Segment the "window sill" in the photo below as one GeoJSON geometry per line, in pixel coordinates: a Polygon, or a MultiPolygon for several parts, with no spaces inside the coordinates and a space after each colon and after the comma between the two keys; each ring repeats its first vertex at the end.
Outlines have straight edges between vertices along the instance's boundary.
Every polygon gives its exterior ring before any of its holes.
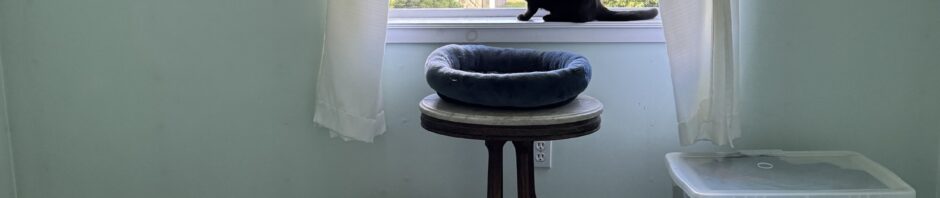
{"type": "Polygon", "coordinates": [[[513,17],[472,17],[468,18],[389,18],[387,43],[659,43],[665,41],[661,21],[657,19],[641,21],[619,22],[593,22],[585,23],[545,22],[540,19],[534,18],[530,21],[518,21],[513,17]]]}

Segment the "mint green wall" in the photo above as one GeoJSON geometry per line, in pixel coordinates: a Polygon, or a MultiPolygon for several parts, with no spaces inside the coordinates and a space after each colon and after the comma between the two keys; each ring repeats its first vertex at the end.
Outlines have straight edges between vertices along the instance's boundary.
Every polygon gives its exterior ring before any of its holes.
{"type": "MultiPolygon", "coordinates": [[[[384,74],[389,131],[373,144],[349,143],[334,139],[312,124],[314,85],[321,45],[324,0],[246,1],[212,0],[137,0],[51,1],[1,0],[0,9],[0,46],[13,139],[19,198],[102,197],[484,197],[485,152],[480,142],[443,137],[420,130],[415,102],[431,92],[422,79],[423,58],[438,45],[400,44],[388,46],[384,74]]],[[[885,10],[899,19],[871,17],[874,6],[846,9],[856,1],[744,1],[747,31],[746,64],[751,65],[746,114],[751,121],[741,143],[745,148],[824,149],[855,149],[885,164],[917,187],[922,197],[930,197],[937,182],[938,138],[937,91],[928,89],[938,82],[928,77],[937,73],[928,45],[914,41],[927,28],[916,25],[928,17],[926,1],[910,0],[885,10]]],[[[595,78],[587,92],[605,101],[604,129],[588,137],[555,142],[555,164],[551,170],[538,170],[536,183],[541,197],[669,197],[671,181],[666,174],[662,155],[669,151],[708,151],[716,149],[705,144],[681,149],[677,144],[671,86],[663,44],[509,44],[501,46],[572,50],[587,55],[595,66],[595,78]]],[[[513,197],[513,171],[507,168],[507,197],[513,197]]],[[[514,161],[507,146],[507,167],[514,161]]]]}
{"type": "Polygon", "coordinates": [[[938,158],[937,148],[940,138],[940,91],[937,87],[940,83],[940,55],[936,49],[936,25],[938,4],[932,0],[909,0],[885,2],[872,0],[831,0],[825,1],[803,0],[769,1],[742,1],[742,53],[745,72],[744,138],[740,141],[742,147],[753,147],[807,150],[852,150],[860,152],[881,163],[901,176],[917,190],[919,197],[936,197],[938,158]]]}
{"type": "MultiPolygon", "coordinates": [[[[933,47],[931,54],[935,55],[940,54],[940,12],[933,12],[935,16],[929,18],[933,20],[930,26],[931,28],[929,35],[931,39],[933,44],[931,44],[933,47]]],[[[940,163],[938,163],[937,179],[936,186],[935,191],[936,189],[935,196],[940,198],[940,163]]],[[[940,7],[940,1],[932,1],[933,5],[929,7],[935,8],[940,7]]],[[[940,63],[939,57],[935,57],[935,63],[940,63]]],[[[939,150],[940,148],[940,144],[937,144],[939,150]]],[[[940,151],[937,152],[940,153],[940,151]]]]}
{"type": "MultiPolygon", "coordinates": [[[[928,19],[932,19],[931,25],[929,25],[931,29],[929,35],[933,44],[931,44],[933,47],[931,54],[935,55],[940,54],[940,12],[933,12],[934,16],[928,19]]],[[[937,179],[936,186],[935,191],[936,189],[935,196],[940,198],[940,163],[938,163],[937,179]]],[[[940,1],[933,1],[931,7],[935,8],[940,7],[940,1]]],[[[940,58],[935,58],[935,63],[940,63],[940,58]]],[[[937,144],[938,149],[940,149],[940,144],[937,144]]],[[[938,151],[938,155],[940,155],[940,150],[938,151]]]]}
{"type": "Polygon", "coordinates": [[[12,165],[13,161],[10,150],[11,146],[10,136],[7,125],[8,127],[6,112],[6,104],[3,86],[3,60],[0,56],[0,198],[15,198],[15,185],[12,165]]]}
{"type": "Polygon", "coordinates": [[[380,178],[385,171],[371,163],[372,158],[356,158],[364,153],[382,153],[381,144],[348,144],[333,139],[312,124],[315,75],[321,49],[324,0],[247,1],[233,0],[95,0],[87,1],[55,0],[51,1],[1,0],[0,5],[0,39],[12,130],[20,198],[231,197],[383,197],[374,176],[380,178]],[[355,185],[364,185],[370,190],[356,190],[355,185]]]}
{"type": "MultiPolygon", "coordinates": [[[[312,125],[314,84],[322,37],[323,1],[150,1],[142,0],[52,1],[0,0],[0,38],[14,140],[19,198],[107,197],[484,197],[485,152],[481,142],[448,138],[420,130],[415,102],[430,91],[422,80],[423,60],[435,45],[395,45],[389,46],[385,80],[389,132],[377,139],[375,144],[351,143],[329,138],[325,131],[312,125]]],[[[671,190],[664,166],[663,153],[678,150],[670,85],[663,44],[619,44],[571,45],[511,45],[544,49],[567,49],[584,53],[594,61],[596,76],[588,92],[602,99],[611,111],[605,113],[604,129],[595,135],[555,143],[555,166],[549,171],[538,171],[541,197],[577,197],[586,193],[594,197],[667,197],[671,190]]],[[[507,189],[514,189],[512,171],[507,171],[507,189]]],[[[507,167],[512,167],[513,158],[507,156],[507,167]]],[[[708,145],[689,149],[704,150],[708,145]]]]}

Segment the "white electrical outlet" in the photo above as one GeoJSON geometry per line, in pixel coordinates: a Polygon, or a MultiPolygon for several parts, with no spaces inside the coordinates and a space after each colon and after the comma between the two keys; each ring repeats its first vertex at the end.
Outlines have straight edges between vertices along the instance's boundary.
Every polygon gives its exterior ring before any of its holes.
{"type": "Polygon", "coordinates": [[[534,153],[533,152],[534,167],[546,168],[550,168],[552,164],[552,158],[551,154],[552,146],[552,141],[535,141],[533,145],[534,147],[533,149],[534,153]]]}

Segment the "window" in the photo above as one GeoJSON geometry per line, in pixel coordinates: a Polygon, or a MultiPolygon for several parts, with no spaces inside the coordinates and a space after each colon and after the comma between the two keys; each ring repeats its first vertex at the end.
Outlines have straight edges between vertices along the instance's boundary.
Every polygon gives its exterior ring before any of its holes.
{"type": "MultiPolygon", "coordinates": [[[[389,0],[390,12],[388,38],[388,43],[498,43],[502,42],[523,43],[533,43],[630,42],[663,42],[662,27],[659,19],[644,21],[572,23],[542,21],[541,17],[549,12],[541,10],[529,21],[518,21],[515,17],[524,12],[527,4],[525,0],[389,0]]],[[[603,4],[612,10],[644,9],[659,6],[659,0],[601,0],[603,4]]]]}
{"type": "MultiPolygon", "coordinates": [[[[525,8],[527,4],[525,0],[390,0],[390,8],[395,9],[431,8],[454,8],[477,9],[510,8],[525,8]]],[[[658,7],[659,0],[602,0],[603,4],[611,8],[626,8],[649,7],[658,7]]]]}

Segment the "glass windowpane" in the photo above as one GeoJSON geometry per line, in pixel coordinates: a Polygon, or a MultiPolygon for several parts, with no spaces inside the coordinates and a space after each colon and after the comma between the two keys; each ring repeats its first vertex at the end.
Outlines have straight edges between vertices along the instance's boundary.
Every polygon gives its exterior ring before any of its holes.
{"type": "MultiPolygon", "coordinates": [[[[390,0],[389,4],[390,8],[396,9],[409,8],[469,8],[473,9],[502,8],[526,8],[526,0],[390,0]]],[[[623,7],[658,7],[659,0],[602,0],[603,4],[610,8],[623,7]]]]}

